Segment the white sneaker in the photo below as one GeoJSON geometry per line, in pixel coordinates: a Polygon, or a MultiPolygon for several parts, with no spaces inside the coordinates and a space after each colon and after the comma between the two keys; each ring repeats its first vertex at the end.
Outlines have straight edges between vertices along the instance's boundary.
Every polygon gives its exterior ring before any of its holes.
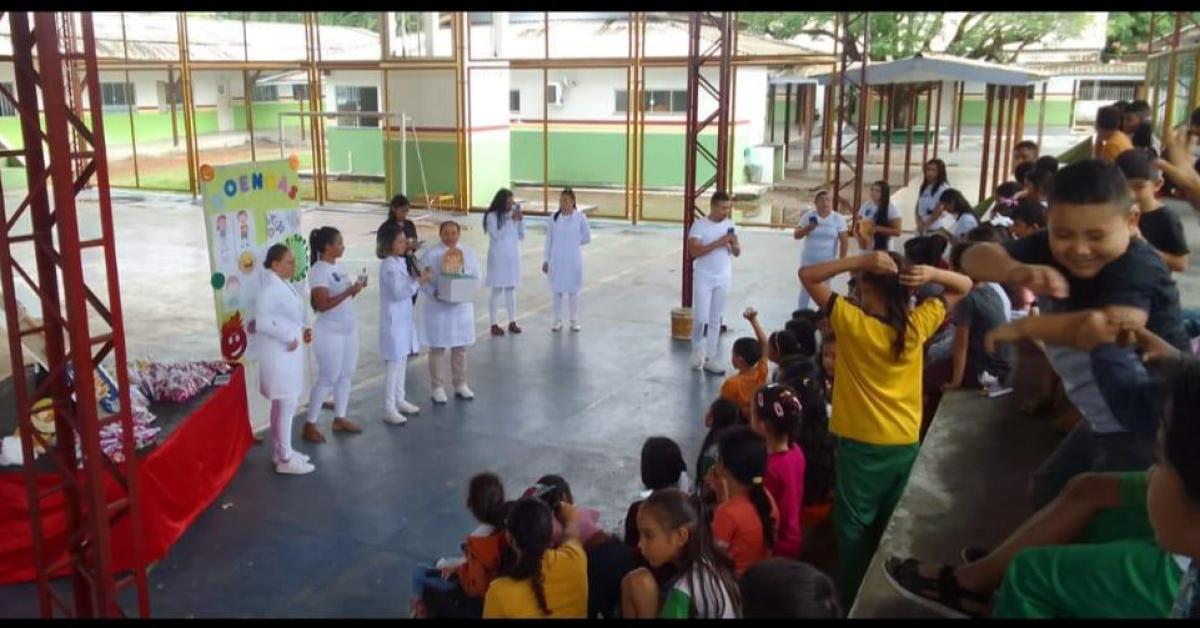
{"type": "Polygon", "coordinates": [[[703,368],[705,361],[705,356],[702,350],[698,348],[692,350],[690,363],[691,369],[700,370],[703,368]]]}
{"type": "Polygon", "coordinates": [[[407,418],[393,409],[388,409],[383,420],[386,423],[393,425],[403,425],[407,423],[407,418]]]}
{"type": "MultiPolygon", "coordinates": [[[[309,456],[298,451],[293,451],[293,458],[298,458],[307,463],[311,460],[309,456]]],[[[272,456],[272,460],[273,464],[280,464],[280,460],[273,452],[272,456]]]]}
{"type": "Polygon", "coordinates": [[[466,384],[464,384],[456,388],[456,395],[461,398],[467,400],[472,400],[475,396],[473,392],[469,388],[466,384]]]}
{"type": "Polygon", "coordinates": [[[315,471],[315,466],[310,463],[305,461],[295,454],[288,462],[280,462],[275,465],[276,473],[283,474],[304,475],[315,471]]]}
{"type": "Polygon", "coordinates": [[[439,404],[444,404],[448,403],[448,398],[444,389],[439,387],[434,390],[432,394],[432,399],[434,403],[439,404]]]}
{"type": "Polygon", "coordinates": [[[577,332],[581,331],[581,326],[579,322],[577,321],[572,321],[571,324],[571,329],[573,332],[577,332]]]}
{"type": "Polygon", "coordinates": [[[397,409],[400,413],[407,414],[417,414],[421,411],[419,407],[404,400],[397,402],[397,409]]]}
{"type": "Polygon", "coordinates": [[[711,374],[718,375],[724,375],[726,370],[712,359],[706,359],[703,366],[703,370],[711,374]]]}
{"type": "Polygon", "coordinates": [[[563,324],[561,320],[555,320],[551,328],[551,332],[559,332],[563,328],[563,324]]]}

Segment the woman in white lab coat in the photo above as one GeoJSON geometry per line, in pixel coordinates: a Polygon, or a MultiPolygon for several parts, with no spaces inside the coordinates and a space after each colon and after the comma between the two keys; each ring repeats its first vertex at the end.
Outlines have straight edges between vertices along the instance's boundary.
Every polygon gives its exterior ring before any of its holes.
{"type": "Polygon", "coordinates": [[[359,342],[354,299],[366,287],[365,271],[355,278],[337,261],[343,254],[345,249],[342,236],[336,228],[325,226],[312,231],[310,236],[311,266],[308,273],[311,306],[316,313],[314,328],[313,351],[317,367],[308,405],[307,420],[302,431],[303,438],[308,442],[321,443],[326,441],[317,426],[317,420],[324,400],[331,392],[334,396],[334,418],[331,429],[335,432],[360,433],[362,429],[360,425],[346,418],[353,376],[357,365],[359,342]]]}
{"type": "Polygon", "coordinates": [[[525,228],[522,215],[518,207],[514,205],[513,194],[509,189],[501,188],[494,197],[483,218],[483,228],[489,239],[486,284],[491,290],[489,309],[492,336],[502,336],[506,333],[498,324],[498,312],[500,301],[503,296],[509,319],[508,331],[516,335],[522,331],[515,321],[516,313],[515,291],[520,282],[520,242],[525,239],[525,228]]]}
{"type": "Polygon", "coordinates": [[[437,293],[437,281],[442,275],[442,262],[449,248],[458,248],[463,254],[463,274],[478,277],[480,270],[475,253],[468,247],[459,245],[460,227],[455,221],[444,221],[439,227],[440,243],[426,251],[421,260],[420,266],[431,271],[433,281],[420,289],[426,295],[424,313],[425,344],[430,347],[429,364],[433,390],[432,398],[435,403],[442,404],[447,403],[444,367],[446,349],[450,348],[452,379],[456,396],[463,399],[474,399],[474,394],[467,385],[466,348],[475,343],[474,306],[471,301],[457,303],[441,300],[437,293]]]}
{"type": "Polygon", "coordinates": [[[292,421],[302,392],[304,373],[304,352],[301,344],[311,342],[311,330],[305,327],[305,310],[303,302],[296,289],[289,281],[295,270],[295,260],[291,251],[284,244],[275,244],[268,249],[264,263],[269,272],[263,273],[261,290],[257,296],[255,317],[261,394],[271,401],[270,421],[274,442],[273,461],[277,472],[283,474],[307,474],[315,469],[306,456],[293,450],[291,444],[292,421]]]}
{"type": "Polygon", "coordinates": [[[420,408],[407,401],[405,390],[406,368],[409,355],[417,352],[419,347],[415,336],[412,298],[423,284],[427,284],[433,279],[429,269],[419,274],[410,253],[411,244],[399,225],[388,224],[380,228],[377,237],[377,257],[382,260],[379,268],[380,294],[379,349],[386,366],[385,399],[385,423],[403,425],[408,421],[404,414],[417,414],[420,408]]]}
{"type": "Polygon", "coordinates": [[[561,331],[563,324],[563,302],[564,296],[569,303],[572,331],[580,331],[579,292],[582,286],[583,268],[582,247],[591,241],[590,228],[586,216],[578,210],[574,191],[569,187],[564,189],[560,196],[559,208],[548,225],[542,270],[547,274],[554,301],[554,321],[552,331],[561,331]]]}

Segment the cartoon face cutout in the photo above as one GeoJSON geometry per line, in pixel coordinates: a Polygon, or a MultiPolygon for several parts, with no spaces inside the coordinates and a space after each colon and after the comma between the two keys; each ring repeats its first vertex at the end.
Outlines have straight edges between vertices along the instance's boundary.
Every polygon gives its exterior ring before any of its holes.
{"type": "Polygon", "coordinates": [[[457,248],[449,248],[443,258],[442,265],[442,273],[448,275],[457,275],[462,273],[464,265],[464,259],[462,251],[457,248]]]}

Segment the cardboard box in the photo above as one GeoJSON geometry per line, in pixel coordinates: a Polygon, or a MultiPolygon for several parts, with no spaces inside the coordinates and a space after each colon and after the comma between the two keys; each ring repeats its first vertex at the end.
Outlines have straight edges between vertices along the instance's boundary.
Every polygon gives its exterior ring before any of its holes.
{"type": "Polygon", "coordinates": [[[473,300],[478,287],[478,277],[465,275],[449,276],[443,275],[438,278],[436,289],[437,299],[444,301],[454,303],[469,302],[473,300]]]}

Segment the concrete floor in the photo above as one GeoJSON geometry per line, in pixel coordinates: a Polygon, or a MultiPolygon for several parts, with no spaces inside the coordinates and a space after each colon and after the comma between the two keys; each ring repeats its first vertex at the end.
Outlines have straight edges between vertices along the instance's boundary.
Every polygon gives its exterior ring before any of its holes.
{"type": "MultiPolygon", "coordinates": [[[[321,418],[329,443],[314,446],[295,438],[298,448],[312,455],[317,472],[301,477],[275,475],[270,468],[268,447],[253,447],[237,477],[151,572],[152,610],[159,617],[397,617],[407,613],[411,568],[453,554],[474,524],[464,506],[467,479],[485,468],[499,473],[514,496],[543,474],[560,473],[571,483],[578,503],[601,510],[604,527],[614,531],[640,488],[638,461],[643,439],[660,434],[674,438],[691,461],[703,437],[702,412],[717,394],[721,379],[687,369],[688,345],[670,340],[670,310],[679,302],[680,227],[593,223],[593,243],[586,248],[582,333],[550,333],[550,298],[540,271],[545,223],[532,218],[523,250],[523,288],[517,296],[524,335],[494,339],[487,334],[487,296],[482,290],[475,301],[479,340],[469,353],[470,381],[478,399],[432,408],[425,357],[409,362],[408,393],[423,411],[403,428],[381,423],[382,365],[375,351],[378,291],[374,283],[358,300],[361,352],[350,416],[366,426],[361,436],[329,435],[329,412],[321,418]]],[[[122,193],[115,201],[117,241],[129,354],[165,360],[218,358],[201,214],[190,197],[122,193]]],[[[784,233],[746,230],[726,318],[732,332],[721,345],[726,351],[735,337],[751,333],[739,313],[746,304],[758,308],[768,328],[778,328],[795,307],[798,246],[784,233]]],[[[346,267],[376,269],[373,232],[383,218],[382,208],[346,207],[307,211],[301,221],[305,230],[325,223],[339,227],[347,241],[346,267]]],[[[0,617],[32,616],[37,612],[33,585],[0,587],[0,617]]],[[[465,219],[464,241],[482,257],[487,253],[477,214],[465,219]]],[[[95,210],[85,206],[80,213],[94,230],[95,210]]],[[[433,240],[432,222],[421,225],[422,238],[433,240]]]]}

